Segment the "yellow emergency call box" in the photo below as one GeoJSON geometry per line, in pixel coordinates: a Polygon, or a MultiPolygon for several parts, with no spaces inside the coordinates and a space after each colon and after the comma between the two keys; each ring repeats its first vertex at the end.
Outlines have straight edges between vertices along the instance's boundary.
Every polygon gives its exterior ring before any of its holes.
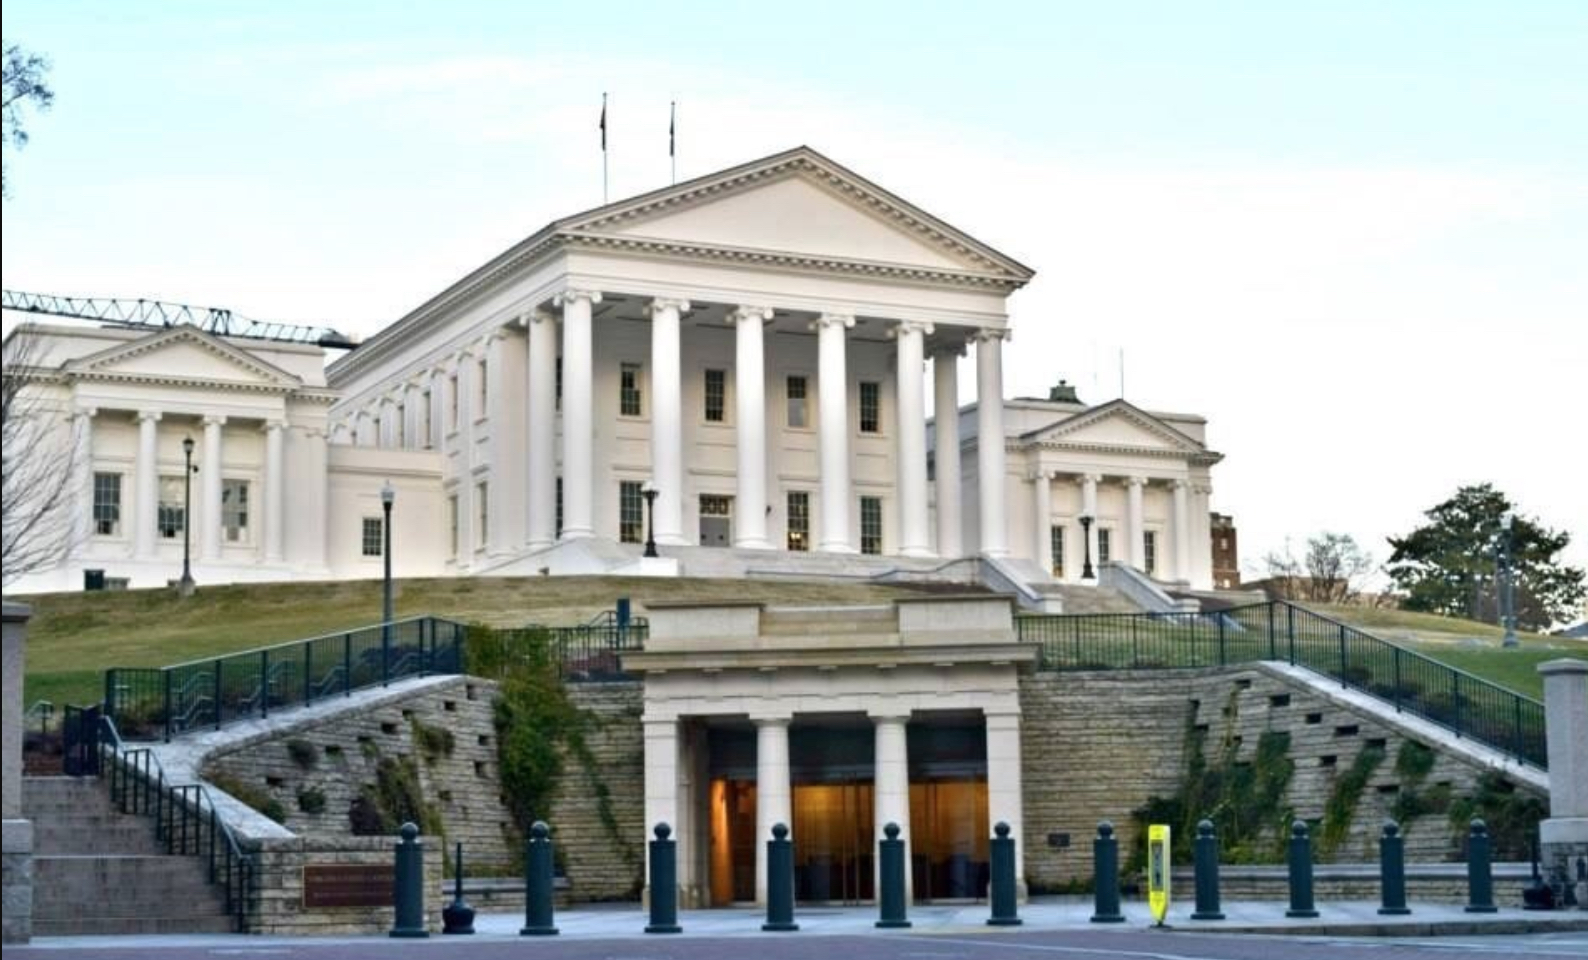
{"type": "Polygon", "coordinates": [[[1157,925],[1163,926],[1169,910],[1171,874],[1170,853],[1171,835],[1170,826],[1165,824],[1149,825],[1148,838],[1148,896],[1151,913],[1157,925]]]}

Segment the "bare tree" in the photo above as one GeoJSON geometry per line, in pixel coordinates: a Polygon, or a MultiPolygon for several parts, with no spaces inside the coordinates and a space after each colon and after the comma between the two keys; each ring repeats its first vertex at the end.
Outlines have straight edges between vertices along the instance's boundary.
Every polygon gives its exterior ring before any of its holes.
{"type": "Polygon", "coordinates": [[[0,503],[0,582],[7,584],[28,573],[54,566],[66,556],[73,542],[73,491],[77,478],[75,429],[62,422],[58,412],[45,402],[39,382],[43,374],[42,339],[31,325],[23,324],[3,341],[3,385],[0,389],[0,503]]]}
{"type": "MultiPolygon", "coordinates": [[[[3,90],[3,102],[0,106],[0,144],[22,148],[28,141],[28,134],[24,123],[23,108],[30,105],[39,110],[48,110],[55,96],[45,82],[45,77],[50,68],[49,60],[12,43],[3,43],[3,55],[0,59],[3,70],[0,86],[3,90]]],[[[9,183],[0,164],[0,194],[9,197],[9,183]]]]}
{"type": "Polygon", "coordinates": [[[1359,597],[1362,581],[1373,569],[1372,556],[1360,548],[1351,535],[1325,531],[1308,538],[1305,558],[1297,560],[1287,540],[1284,552],[1269,552],[1263,562],[1270,580],[1271,593],[1283,599],[1340,604],[1353,602],[1359,597]]]}

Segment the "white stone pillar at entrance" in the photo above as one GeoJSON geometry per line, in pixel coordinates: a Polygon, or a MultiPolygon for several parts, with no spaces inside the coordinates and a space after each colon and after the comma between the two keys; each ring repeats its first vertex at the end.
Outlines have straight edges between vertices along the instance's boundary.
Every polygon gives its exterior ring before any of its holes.
{"type": "MultiPolygon", "coordinates": [[[[1093,520],[1086,532],[1086,542],[1083,546],[1083,557],[1090,556],[1095,573],[1100,562],[1098,551],[1097,496],[1097,485],[1101,478],[1098,474],[1084,474],[1079,479],[1081,487],[1082,515],[1091,516],[1093,520]]],[[[1081,570],[1084,574],[1084,565],[1081,570]]]]}
{"type": "Polygon", "coordinates": [[[285,422],[272,419],[265,424],[266,442],[266,457],[264,477],[264,556],[267,563],[279,563],[284,559],[285,493],[286,478],[284,450],[285,422]]]}
{"type": "Polygon", "coordinates": [[[766,901],[766,841],[770,839],[772,826],[781,823],[793,829],[788,733],[791,717],[752,718],[757,728],[756,833],[754,841],[756,853],[756,903],[764,905],[766,901]]]}
{"type": "Polygon", "coordinates": [[[958,359],[964,352],[962,345],[938,350],[934,355],[934,436],[935,488],[938,554],[948,559],[962,555],[961,476],[957,371],[958,359]]]}
{"type": "MultiPolygon", "coordinates": [[[[911,890],[913,886],[908,865],[914,852],[911,841],[907,728],[909,711],[871,713],[875,728],[874,777],[874,842],[885,837],[885,826],[892,821],[900,827],[899,839],[906,841],[906,904],[912,903],[911,890]]],[[[874,889],[880,890],[880,863],[874,867],[874,889]]]]}
{"type": "Polygon", "coordinates": [[[1588,878],[1580,878],[1577,865],[1588,852],[1588,660],[1558,659],[1539,664],[1536,669],[1543,675],[1546,749],[1549,777],[1549,818],[1538,824],[1545,876],[1564,874],[1568,880],[1576,880],[1575,893],[1579,910],[1588,910],[1588,878]]]}
{"type": "MultiPolygon", "coordinates": [[[[644,829],[642,843],[645,854],[646,902],[649,903],[649,840],[653,839],[655,825],[665,822],[675,830],[674,836],[683,842],[679,836],[680,736],[678,720],[670,718],[662,719],[646,718],[642,720],[644,743],[644,829]]],[[[679,849],[679,860],[683,858],[683,850],[679,849]]]]}
{"type": "Polygon", "coordinates": [[[1146,566],[1145,531],[1143,499],[1143,491],[1147,480],[1141,476],[1130,476],[1125,479],[1127,498],[1127,513],[1126,520],[1129,554],[1128,561],[1133,567],[1145,572],[1146,566]]]}
{"type": "Polygon", "coordinates": [[[736,361],[735,384],[737,427],[737,480],[734,525],[736,547],[748,549],[771,549],[767,534],[767,490],[765,385],[763,327],[773,316],[771,308],[756,306],[740,306],[728,315],[736,327],[736,361]]]}
{"type": "Polygon", "coordinates": [[[1175,546],[1175,562],[1174,577],[1178,580],[1189,580],[1191,575],[1190,566],[1190,493],[1188,481],[1174,480],[1171,485],[1173,496],[1173,526],[1175,546]]]}
{"type": "Polygon", "coordinates": [[[977,332],[977,412],[978,494],[980,510],[980,552],[990,557],[1007,555],[1007,520],[1005,508],[1006,465],[1002,390],[1002,344],[1008,336],[1008,331],[988,329],[977,332]]]}
{"type": "Polygon", "coordinates": [[[986,826],[989,837],[994,836],[994,826],[1001,821],[1009,824],[1011,838],[1015,839],[1015,873],[1020,901],[1026,899],[1023,863],[1024,841],[1023,833],[1022,762],[1020,732],[1020,717],[1018,713],[996,713],[986,715],[986,746],[988,781],[988,806],[989,822],[986,826]]]}
{"type": "Polygon", "coordinates": [[[1033,492],[1032,509],[1033,551],[1032,555],[1035,563],[1045,573],[1051,573],[1054,563],[1052,552],[1051,523],[1051,487],[1050,476],[1046,471],[1038,470],[1031,474],[1033,492]]]}
{"type": "Polygon", "coordinates": [[[158,423],[162,415],[156,411],[142,411],[138,414],[139,432],[137,459],[135,468],[136,506],[134,513],[134,558],[141,560],[155,559],[156,531],[158,507],[158,423]]]}
{"type": "Polygon", "coordinates": [[[68,552],[80,551],[88,545],[96,530],[94,513],[95,475],[93,460],[93,419],[97,412],[96,408],[81,408],[72,415],[74,448],[72,466],[77,485],[76,507],[72,516],[71,541],[68,545],[68,552]]]}
{"type": "Polygon", "coordinates": [[[652,322],[651,362],[651,419],[652,481],[657,492],[652,520],[655,541],[664,545],[682,545],[688,542],[683,535],[682,507],[684,495],[683,445],[682,432],[681,316],[692,308],[688,300],[656,298],[647,306],[652,322]]]}
{"type": "Polygon", "coordinates": [[[226,417],[218,415],[208,415],[203,418],[204,433],[203,446],[203,459],[200,478],[202,489],[201,529],[203,534],[200,545],[199,560],[212,561],[220,560],[222,544],[222,524],[221,520],[223,492],[222,486],[223,434],[226,417]]]}
{"type": "Polygon", "coordinates": [[[601,293],[594,291],[570,289],[558,295],[555,302],[563,308],[563,430],[564,522],[561,539],[569,540],[593,536],[593,407],[594,403],[592,305],[601,301],[601,293]]]}
{"type": "Polygon", "coordinates": [[[928,557],[933,555],[930,543],[926,470],[924,384],[924,337],[934,331],[931,324],[905,320],[896,325],[894,332],[897,342],[897,468],[901,520],[900,553],[906,556],[928,557]]]}
{"type": "Polygon", "coordinates": [[[549,547],[556,539],[555,517],[556,505],[556,384],[557,329],[555,317],[547,311],[537,310],[528,317],[528,373],[527,408],[528,432],[527,452],[528,462],[527,482],[528,546],[532,551],[549,547]]]}
{"type": "Polygon", "coordinates": [[[818,343],[819,465],[821,473],[821,525],[818,548],[824,552],[855,553],[850,524],[850,447],[846,358],[846,330],[854,326],[855,321],[852,315],[828,313],[816,320],[818,343]]]}

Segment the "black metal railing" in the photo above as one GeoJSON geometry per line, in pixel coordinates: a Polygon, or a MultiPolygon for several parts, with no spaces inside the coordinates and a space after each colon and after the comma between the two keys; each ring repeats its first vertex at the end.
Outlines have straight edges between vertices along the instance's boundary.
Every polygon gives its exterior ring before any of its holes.
{"type": "Polygon", "coordinates": [[[555,664],[563,681],[580,683],[629,681],[635,678],[623,670],[620,659],[623,653],[642,649],[648,634],[648,621],[641,616],[622,621],[601,616],[586,624],[567,627],[536,625],[514,628],[470,627],[467,662],[469,674],[500,680],[511,663],[546,658],[555,664]]]}
{"type": "Polygon", "coordinates": [[[1273,660],[1303,666],[1343,685],[1380,698],[1399,711],[1415,715],[1541,769],[1548,768],[1542,703],[1293,603],[1274,601],[1209,612],[1079,615],[1025,615],[1015,618],[1020,640],[1039,644],[1039,669],[1054,671],[1203,667],[1273,660]]]}
{"type": "Polygon", "coordinates": [[[151,818],[157,842],[161,843],[166,854],[199,857],[205,862],[209,884],[220,886],[227,913],[232,917],[238,932],[246,932],[250,890],[257,872],[254,855],[244,850],[233,830],[218,812],[208,788],[200,783],[174,783],[168,778],[152,747],[129,747],[121,737],[112,718],[99,717],[98,768],[108,782],[113,805],[123,814],[140,815],[151,818]]]}
{"type": "Polygon", "coordinates": [[[111,668],[105,673],[104,710],[127,740],[167,739],[198,729],[217,729],[231,722],[268,716],[271,711],[308,704],[413,676],[460,672],[464,625],[435,617],[419,617],[159,668],[111,668]]]}

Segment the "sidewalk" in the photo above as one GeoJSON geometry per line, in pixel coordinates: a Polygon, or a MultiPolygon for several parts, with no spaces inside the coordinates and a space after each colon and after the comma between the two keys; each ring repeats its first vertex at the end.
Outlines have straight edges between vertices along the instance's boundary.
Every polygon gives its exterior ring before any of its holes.
{"type": "MultiPolygon", "coordinates": [[[[1126,923],[1091,924],[1092,898],[1041,898],[1021,908],[1022,927],[988,928],[986,905],[916,907],[910,911],[911,930],[876,930],[876,907],[819,907],[796,911],[797,933],[763,933],[764,912],[748,908],[680,911],[680,935],[644,935],[648,917],[637,905],[586,906],[557,913],[554,919],[561,939],[674,939],[683,938],[943,935],[952,934],[1002,935],[1039,930],[1140,931],[1153,923],[1147,906],[1137,901],[1121,904],[1126,923]]],[[[1225,921],[1190,921],[1191,904],[1172,905],[1167,925],[1177,932],[1252,933],[1306,936],[1461,936],[1588,931],[1588,911],[1535,912],[1506,907],[1493,914],[1466,914],[1460,906],[1414,904],[1409,916],[1380,917],[1375,902],[1320,903],[1318,919],[1291,919],[1284,916],[1286,904],[1279,902],[1239,902],[1224,904],[1225,921]]],[[[244,935],[173,935],[165,936],[40,938],[33,941],[34,947],[51,948],[105,946],[152,949],[167,946],[255,947],[276,941],[296,944],[366,942],[372,938],[351,936],[288,938],[244,935]]],[[[518,940],[524,917],[516,912],[484,914],[476,918],[474,940],[518,940]]]]}

